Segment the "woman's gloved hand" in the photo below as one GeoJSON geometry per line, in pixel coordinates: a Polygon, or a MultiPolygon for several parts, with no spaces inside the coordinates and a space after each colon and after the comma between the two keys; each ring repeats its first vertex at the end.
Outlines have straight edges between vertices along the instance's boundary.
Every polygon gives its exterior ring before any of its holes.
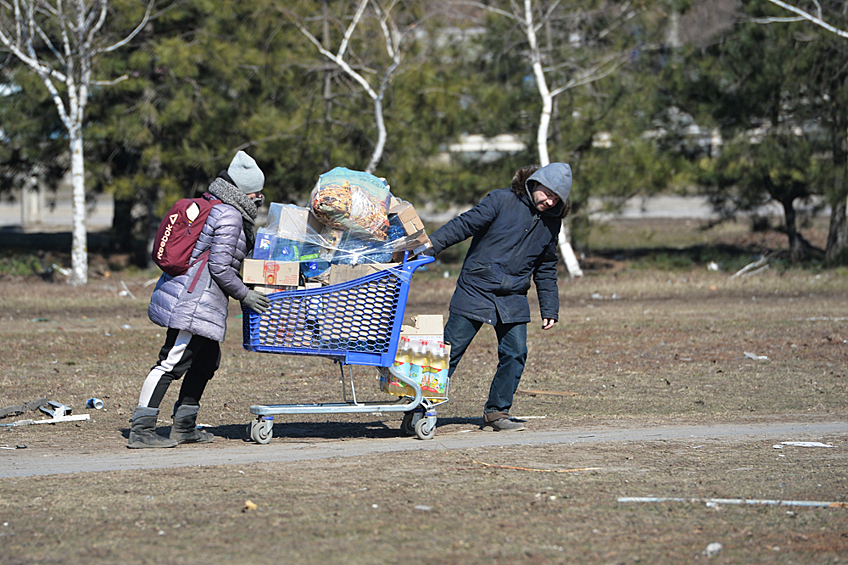
{"type": "Polygon", "coordinates": [[[242,301],[242,304],[260,314],[263,314],[269,310],[270,306],[270,300],[263,294],[251,289],[242,301]]]}

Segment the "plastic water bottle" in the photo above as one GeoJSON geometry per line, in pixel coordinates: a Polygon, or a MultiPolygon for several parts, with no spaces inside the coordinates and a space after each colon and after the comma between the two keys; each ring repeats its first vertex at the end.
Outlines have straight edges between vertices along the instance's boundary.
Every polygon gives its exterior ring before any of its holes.
{"type": "Polygon", "coordinates": [[[424,344],[422,355],[421,370],[421,377],[419,381],[423,393],[425,397],[432,397],[437,391],[437,383],[434,377],[437,370],[434,366],[436,362],[438,343],[434,341],[432,342],[423,342],[424,344]]]}
{"type": "Polygon", "coordinates": [[[410,372],[410,365],[412,349],[411,345],[410,338],[402,336],[400,345],[393,366],[395,372],[404,376],[409,376],[410,372]]]}
{"type": "Polygon", "coordinates": [[[447,348],[443,342],[435,343],[433,359],[431,365],[431,379],[432,387],[439,396],[446,397],[447,389],[449,366],[449,358],[447,354],[447,348]]]}
{"type": "Polygon", "coordinates": [[[412,342],[412,350],[410,363],[410,378],[415,381],[421,384],[424,377],[424,367],[428,364],[427,362],[426,353],[427,341],[420,341],[417,339],[412,342]]]}

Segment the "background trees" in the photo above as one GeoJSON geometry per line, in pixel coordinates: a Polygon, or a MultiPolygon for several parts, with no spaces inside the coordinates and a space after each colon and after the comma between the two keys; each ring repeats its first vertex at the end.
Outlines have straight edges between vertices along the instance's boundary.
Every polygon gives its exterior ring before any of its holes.
{"type": "MultiPolygon", "coordinates": [[[[814,196],[823,196],[831,203],[836,215],[844,204],[845,152],[845,60],[834,43],[837,38],[804,22],[775,24],[778,9],[769,2],[747,4],[743,11],[732,14],[730,23],[700,47],[689,44],[666,70],[671,86],[669,101],[693,115],[698,121],[718,128],[725,143],[720,153],[707,160],[701,157],[694,177],[724,217],[731,218],[741,212],[750,213],[769,201],[778,202],[784,212],[784,230],[788,239],[791,258],[797,261],[806,257],[812,250],[799,236],[798,204],[814,196]]],[[[833,257],[839,253],[829,244],[828,256],[833,257]]]]}
{"type": "Polygon", "coordinates": [[[101,57],[122,47],[135,37],[147,21],[151,5],[144,11],[139,24],[127,35],[114,43],[104,30],[108,20],[109,0],[78,0],[69,2],[41,0],[15,0],[10,4],[4,1],[0,6],[0,45],[4,46],[7,52],[37,76],[50,95],[68,138],[73,190],[73,230],[71,284],[85,284],[88,277],[87,254],[87,234],[85,218],[85,175],[83,135],[83,124],[91,90],[99,86],[109,86],[124,79],[124,76],[98,81],[95,77],[101,57]]]}
{"type": "MultiPolygon", "coordinates": [[[[131,42],[96,59],[102,77],[128,77],[120,83],[91,91],[84,125],[87,195],[111,191],[116,202],[112,244],[145,265],[149,238],[162,213],[176,199],[203,189],[239,148],[251,153],[265,172],[269,199],[304,204],[319,174],[335,166],[372,170],[390,181],[393,193],[422,207],[474,204],[491,189],[505,186],[517,167],[549,159],[570,162],[575,172],[570,230],[578,251],[595,212],[590,200],[611,212],[633,196],[673,190],[704,192],[727,216],[750,212],[768,199],[782,203],[785,229],[796,259],[811,251],[798,237],[797,202],[822,195],[834,210],[827,258],[837,261],[846,246],[846,114],[845,39],[807,20],[786,22],[786,10],[767,0],[738,5],[731,0],[713,0],[693,4],[654,0],[638,3],[596,0],[489,2],[458,0],[358,1],[316,0],[282,3],[277,0],[158,0],[155,13],[131,42]],[[523,142],[523,147],[486,154],[452,150],[465,134],[490,138],[507,133],[523,142]]],[[[69,166],[65,129],[39,79],[7,52],[0,52],[1,192],[41,175],[49,184],[69,166]]],[[[146,5],[136,0],[113,0],[107,19],[113,42],[134,32],[146,5]]],[[[837,27],[844,17],[835,2],[821,4],[824,19],[837,27]]]]}
{"type": "Polygon", "coordinates": [[[131,79],[98,101],[99,121],[91,127],[97,131],[99,168],[96,185],[114,191],[116,201],[114,227],[116,245],[133,254],[137,262],[145,265],[149,254],[147,244],[162,214],[175,199],[205,190],[211,179],[227,166],[237,150],[244,149],[255,158],[266,175],[267,197],[283,201],[296,197],[308,170],[314,170],[320,158],[306,141],[313,135],[313,109],[320,97],[320,88],[300,88],[310,82],[297,62],[302,56],[290,43],[293,30],[268,15],[274,12],[274,4],[262,0],[174,3],[164,10],[147,28],[144,42],[127,59],[113,60],[111,64],[131,66],[131,79]]]}

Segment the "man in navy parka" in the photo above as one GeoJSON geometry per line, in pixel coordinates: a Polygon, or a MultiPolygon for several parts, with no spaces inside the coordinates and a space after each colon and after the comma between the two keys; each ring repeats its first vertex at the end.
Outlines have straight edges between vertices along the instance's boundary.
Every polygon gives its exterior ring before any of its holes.
{"type": "Polygon", "coordinates": [[[451,378],[468,346],[484,323],[494,327],[498,341],[498,365],[484,409],[483,428],[498,431],[521,430],[525,426],[510,419],[509,412],[524,369],[527,355],[526,328],[530,315],[527,293],[533,279],[539,299],[543,330],[551,329],[558,318],[559,300],[558,296],[556,247],[562,220],[568,212],[572,175],[569,164],[553,163],[541,168],[527,167],[517,170],[509,188],[492,191],[475,207],[450,221],[430,236],[433,247],[430,253],[435,254],[470,237],[472,241],[464,261],[450,305],[450,314],[444,330],[445,341],[451,344],[449,374],[451,378]]]}

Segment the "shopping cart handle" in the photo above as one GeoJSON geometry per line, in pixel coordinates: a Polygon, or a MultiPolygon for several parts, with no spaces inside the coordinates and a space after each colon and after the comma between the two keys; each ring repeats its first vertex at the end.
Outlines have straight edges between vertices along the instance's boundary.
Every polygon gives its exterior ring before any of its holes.
{"type": "Polygon", "coordinates": [[[404,265],[409,265],[412,267],[412,271],[426,264],[434,262],[435,258],[431,256],[425,255],[418,255],[415,259],[409,260],[404,259],[404,265]]]}
{"type": "Polygon", "coordinates": [[[435,261],[434,257],[424,255],[420,255],[416,258],[411,260],[407,260],[408,252],[404,255],[404,261],[396,268],[399,272],[399,278],[409,283],[415,270],[422,266],[435,261]]]}

